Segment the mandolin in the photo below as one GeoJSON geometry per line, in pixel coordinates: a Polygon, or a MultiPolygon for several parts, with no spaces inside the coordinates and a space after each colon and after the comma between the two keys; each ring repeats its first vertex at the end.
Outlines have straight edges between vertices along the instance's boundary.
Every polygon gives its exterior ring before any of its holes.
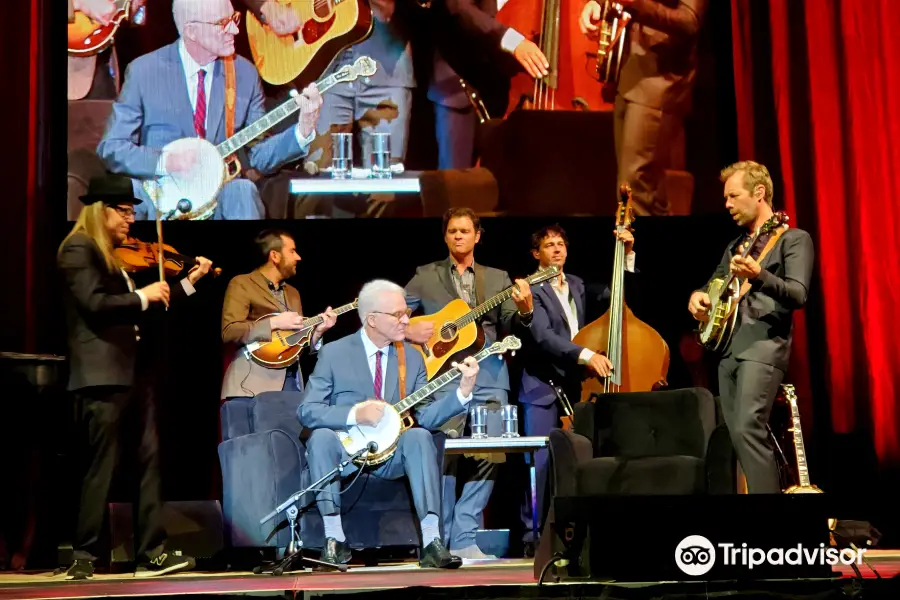
{"type": "MultiPolygon", "coordinates": [[[[267,342],[252,342],[246,345],[243,350],[245,357],[266,368],[279,369],[287,367],[297,361],[304,348],[309,346],[315,328],[324,321],[320,314],[303,320],[297,330],[273,330],[271,341],[267,342]]],[[[333,309],[338,316],[357,308],[358,299],[353,302],[333,309]]],[[[273,317],[279,313],[272,313],[259,318],[256,322],[273,317]]]]}
{"type": "MultiPolygon", "coordinates": [[[[451,357],[475,344],[479,348],[483,347],[485,342],[483,330],[477,323],[480,318],[510,298],[517,286],[514,284],[474,308],[470,308],[464,300],[458,299],[453,300],[436,313],[417,317],[410,320],[411,324],[428,320],[434,324],[434,334],[423,344],[414,344],[424,358],[427,375],[429,380],[442,370],[451,357]]],[[[548,280],[558,275],[559,267],[553,265],[534,273],[525,279],[530,286],[548,280]]]]}
{"type": "Polygon", "coordinates": [[[111,46],[118,31],[123,22],[130,21],[139,25],[143,23],[145,11],[143,5],[136,11],[132,12],[133,0],[114,0],[117,9],[106,26],[91,19],[80,11],[75,11],[74,22],[68,24],[67,35],[68,55],[85,57],[95,55],[111,46]]]}
{"type": "Polygon", "coordinates": [[[247,13],[247,34],[252,56],[262,79],[273,85],[286,84],[298,79],[303,82],[313,81],[322,75],[337,55],[344,49],[365,39],[370,35],[373,25],[373,15],[367,0],[277,0],[294,12],[302,24],[300,30],[291,35],[279,36],[268,26],[261,23],[252,12],[247,13]]]}

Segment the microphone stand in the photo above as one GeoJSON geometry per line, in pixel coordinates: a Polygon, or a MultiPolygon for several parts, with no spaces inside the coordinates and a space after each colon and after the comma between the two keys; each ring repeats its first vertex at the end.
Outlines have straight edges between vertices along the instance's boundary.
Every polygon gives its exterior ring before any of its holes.
{"type": "Polygon", "coordinates": [[[305,494],[310,493],[321,485],[340,473],[353,461],[367,453],[377,451],[377,446],[373,449],[374,442],[370,442],[369,446],[360,450],[349,456],[321,478],[307,487],[295,493],[259,521],[261,525],[286,509],[291,531],[291,541],[283,558],[276,563],[266,568],[258,567],[253,569],[254,574],[267,573],[271,572],[274,576],[280,576],[297,560],[345,572],[349,569],[346,564],[337,564],[306,557],[302,555],[302,545],[297,528],[297,520],[299,511],[295,505],[305,494]]]}

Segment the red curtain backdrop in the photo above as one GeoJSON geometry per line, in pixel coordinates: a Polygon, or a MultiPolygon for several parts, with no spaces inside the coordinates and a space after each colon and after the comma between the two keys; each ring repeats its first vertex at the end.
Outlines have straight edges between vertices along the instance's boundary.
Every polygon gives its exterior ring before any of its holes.
{"type": "Polygon", "coordinates": [[[900,72],[900,43],[893,32],[900,30],[900,11],[893,0],[732,0],[732,26],[740,159],[754,159],[769,165],[781,188],[775,192],[794,225],[810,232],[815,242],[817,263],[810,307],[796,321],[794,353],[790,376],[798,382],[798,392],[823,391],[827,396],[831,427],[838,434],[857,433],[867,428],[880,466],[900,464],[900,353],[898,347],[900,296],[900,232],[897,213],[900,205],[900,153],[895,146],[900,138],[900,72]],[[823,364],[821,373],[810,374],[809,364],[823,364]]]}

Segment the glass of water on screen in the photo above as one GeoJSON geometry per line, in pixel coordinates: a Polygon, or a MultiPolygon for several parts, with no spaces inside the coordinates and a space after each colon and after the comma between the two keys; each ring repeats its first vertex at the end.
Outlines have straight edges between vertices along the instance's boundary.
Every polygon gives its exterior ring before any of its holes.
{"type": "Polygon", "coordinates": [[[469,412],[469,421],[471,432],[471,438],[476,439],[483,439],[488,437],[487,430],[487,409],[485,405],[481,404],[470,407],[469,412]]]}
{"type": "Polygon", "coordinates": [[[390,133],[373,133],[371,136],[371,175],[375,178],[391,178],[392,174],[390,169],[391,163],[390,133]]]}
{"type": "Polygon", "coordinates": [[[335,179],[345,179],[351,177],[353,160],[353,141],[351,133],[332,133],[332,163],[331,176],[335,179]]]}

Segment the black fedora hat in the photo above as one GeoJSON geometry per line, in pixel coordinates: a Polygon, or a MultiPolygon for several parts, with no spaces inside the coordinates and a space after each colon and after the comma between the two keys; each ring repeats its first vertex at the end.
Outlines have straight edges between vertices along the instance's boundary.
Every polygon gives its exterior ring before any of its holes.
{"type": "Polygon", "coordinates": [[[143,201],[134,195],[131,178],[118,175],[107,174],[102,176],[92,178],[89,183],[88,192],[79,198],[86,206],[98,202],[102,202],[108,205],[116,205],[122,203],[139,204],[143,201]]]}

